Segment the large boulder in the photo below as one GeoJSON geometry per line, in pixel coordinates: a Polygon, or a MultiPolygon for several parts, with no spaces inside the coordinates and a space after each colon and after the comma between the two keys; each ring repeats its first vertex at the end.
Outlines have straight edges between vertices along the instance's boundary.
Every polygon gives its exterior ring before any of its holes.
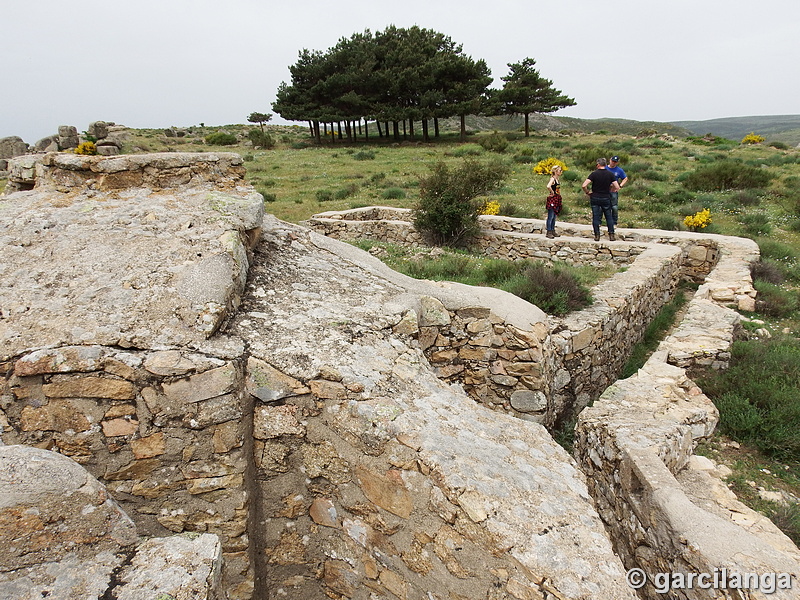
{"type": "Polygon", "coordinates": [[[76,462],[63,455],[32,447],[14,445],[0,447],[0,549],[0,571],[8,571],[41,563],[59,561],[70,555],[92,555],[105,551],[117,552],[121,548],[135,543],[138,539],[134,524],[108,495],[104,487],[76,462]]]}
{"type": "Polygon", "coordinates": [[[86,133],[91,136],[98,140],[104,139],[108,136],[109,132],[107,123],[103,121],[97,121],[89,124],[86,133]]]}
{"type": "Polygon", "coordinates": [[[0,138],[0,159],[6,159],[11,158],[25,154],[28,150],[28,146],[19,136],[11,136],[9,137],[0,138]]]}
{"type": "Polygon", "coordinates": [[[74,126],[61,125],[58,130],[58,145],[60,150],[65,150],[78,147],[80,141],[77,130],[74,126]]]}
{"type": "Polygon", "coordinates": [[[59,150],[58,141],[59,138],[58,135],[52,135],[41,139],[37,141],[34,145],[34,150],[38,152],[56,152],[59,150]]]}

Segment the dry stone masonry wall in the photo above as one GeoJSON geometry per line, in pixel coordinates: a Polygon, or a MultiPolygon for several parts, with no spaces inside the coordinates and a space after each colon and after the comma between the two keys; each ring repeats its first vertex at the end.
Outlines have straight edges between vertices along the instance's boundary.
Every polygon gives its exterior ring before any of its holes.
{"type": "MultiPolygon", "coordinates": [[[[542,357],[540,389],[546,390],[546,412],[534,412],[535,419],[551,425],[560,415],[576,412],[594,400],[594,404],[580,413],[574,454],[585,473],[598,509],[627,568],[642,569],[647,581],[640,593],[647,598],[663,598],[664,588],[656,585],[660,574],[704,573],[718,579],[729,574],[783,575],[784,587],[772,595],[769,586],[740,592],[734,579],[727,591],[707,585],[678,591],[676,597],[697,599],[736,598],[796,597],[800,568],[799,551],[771,522],[739,503],[723,483],[713,464],[692,454],[695,441],[712,434],[718,419],[715,407],[685,373],[695,367],[727,368],[730,346],[739,332],[739,315],[729,307],[753,311],[756,297],[749,275],[749,263],[758,257],[757,247],[749,240],[692,234],[664,237],[663,232],[618,230],[618,238],[625,242],[594,244],[596,251],[581,251],[586,244],[575,239],[589,234],[586,227],[562,223],[563,238],[553,241],[535,235],[542,222],[483,216],[484,231],[477,244],[491,256],[597,262],[601,248],[640,244],[628,269],[593,290],[597,300],[592,307],[561,320],[550,319],[549,330],[527,346],[542,357]],[[640,372],[625,381],[614,381],[633,342],[637,339],[660,307],[672,296],[681,277],[702,282],[682,320],[640,372]]],[[[385,241],[415,243],[409,218],[401,219],[389,209],[366,210],[321,214],[311,219],[308,225],[346,240],[364,235],[385,241]],[[391,217],[385,223],[370,220],[391,217]],[[362,231],[361,216],[368,221],[362,231]]],[[[455,361],[439,376],[460,377],[473,396],[483,400],[469,363],[445,349],[444,356],[455,361]]],[[[510,379],[493,377],[492,370],[480,383],[517,385],[510,379]]],[[[518,358],[509,352],[494,363],[494,373],[518,358]]],[[[442,354],[439,345],[428,355],[433,365],[442,354]]],[[[420,329],[418,336],[423,349],[431,338],[420,329]]],[[[455,340],[470,338],[456,329],[455,340]]]]}
{"type": "MultiPolygon", "coordinates": [[[[486,251],[514,258],[539,254],[580,262],[613,261],[628,268],[597,288],[593,307],[564,319],[552,319],[528,303],[495,289],[411,280],[348,244],[263,215],[262,199],[242,179],[241,159],[232,154],[173,154],[110,158],[49,155],[35,163],[15,159],[30,188],[0,197],[0,234],[10,259],[0,267],[0,373],[0,487],[38,491],[15,475],[27,452],[53,451],[89,499],[55,505],[70,523],[79,511],[93,516],[71,536],[58,528],[52,533],[65,550],[51,555],[50,530],[23,508],[44,500],[16,492],[16,505],[0,506],[0,519],[25,527],[3,528],[8,548],[25,548],[30,564],[18,562],[19,553],[0,551],[0,596],[75,598],[81,584],[88,598],[172,597],[229,600],[277,597],[432,600],[487,599],[546,600],[637,597],[625,580],[625,568],[709,570],[716,565],[798,573],[797,549],[769,523],[737,505],[708,465],[692,456],[693,440],[713,431],[717,413],[684,371],[697,363],[724,367],[739,318],[725,305],[754,301],[746,263],[758,253],[752,242],[717,236],[624,231],[625,242],[592,244],[581,227],[554,242],[521,230],[542,222],[491,218],[486,251]],[[614,383],[622,358],[601,361],[600,354],[623,355],[682,278],[705,278],[683,322],[636,377],[614,383]],[[577,463],[559,447],[540,423],[551,424],[595,400],[579,417],[577,463]],[[715,527],[732,543],[713,544],[715,527]]],[[[407,218],[377,207],[366,226],[414,242],[407,218]]],[[[348,218],[325,218],[324,227],[349,228],[348,218]]]]}

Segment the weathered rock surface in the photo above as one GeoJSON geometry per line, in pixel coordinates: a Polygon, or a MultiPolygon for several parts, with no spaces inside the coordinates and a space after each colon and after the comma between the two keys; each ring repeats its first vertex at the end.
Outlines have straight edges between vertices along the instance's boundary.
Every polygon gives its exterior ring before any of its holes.
{"type": "MultiPolygon", "coordinates": [[[[268,218],[243,307],[227,332],[244,337],[254,358],[309,386],[313,403],[290,392],[292,383],[275,380],[275,393],[257,392],[267,403],[282,395],[283,406],[265,406],[255,431],[262,512],[273,517],[260,536],[272,550],[260,572],[269,574],[263,583],[274,591],[291,581],[294,594],[313,596],[325,591],[360,599],[359,587],[406,597],[442,597],[447,589],[466,598],[483,598],[498,588],[518,598],[545,598],[548,592],[563,598],[634,597],[624,582],[624,573],[607,540],[581,476],[570,457],[552,439],[543,427],[478,407],[458,386],[447,386],[435,374],[416,345],[393,330],[409,311],[419,316],[418,326],[444,325],[449,317],[441,302],[481,316],[484,290],[411,281],[346,245],[268,218]],[[324,563],[323,589],[301,565],[324,563]],[[311,484],[283,466],[300,460],[311,484]]],[[[529,326],[542,315],[537,308],[510,302],[488,303],[517,324],[529,326]]]]}
{"type": "Polygon", "coordinates": [[[28,145],[19,136],[12,136],[8,137],[0,138],[0,159],[9,159],[26,153],[28,149],[28,145]]]}
{"type": "Polygon", "coordinates": [[[5,357],[36,346],[94,344],[145,347],[197,343],[211,335],[238,302],[246,279],[249,249],[257,238],[263,212],[262,197],[241,182],[241,158],[230,154],[189,155],[173,154],[109,158],[50,153],[31,166],[37,186],[30,192],[0,197],[0,239],[4,248],[4,259],[0,265],[0,347],[5,357]]]}

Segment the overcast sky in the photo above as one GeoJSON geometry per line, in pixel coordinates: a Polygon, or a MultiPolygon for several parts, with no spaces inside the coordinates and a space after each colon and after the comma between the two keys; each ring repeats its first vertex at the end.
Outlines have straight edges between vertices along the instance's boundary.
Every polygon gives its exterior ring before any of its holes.
{"type": "Polygon", "coordinates": [[[297,61],[300,49],[326,50],[355,32],[416,25],[441,32],[463,46],[464,54],[486,61],[499,88],[508,63],[534,57],[541,75],[553,81],[555,87],[576,100],[577,105],[554,114],[584,118],[611,117],[651,121],[700,120],[725,117],[800,113],[800,69],[797,65],[800,24],[800,0],[725,1],[699,0],[625,0],[605,4],[583,0],[392,0],[293,0],[0,0],[2,76],[0,100],[0,137],[18,135],[30,144],[57,131],[58,125],[73,125],[83,132],[91,121],[104,120],[137,128],[244,123],[251,111],[270,112],[276,89],[282,81],[291,82],[288,67],[297,61]]]}

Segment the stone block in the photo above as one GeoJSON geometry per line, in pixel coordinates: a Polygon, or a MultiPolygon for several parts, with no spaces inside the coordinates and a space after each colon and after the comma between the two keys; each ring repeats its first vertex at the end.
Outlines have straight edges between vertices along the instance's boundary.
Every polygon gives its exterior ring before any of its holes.
{"type": "Polygon", "coordinates": [[[266,362],[253,357],[248,357],[245,383],[247,391],[253,396],[264,402],[270,402],[303,393],[308,393],[308,389],[299,381],[283,373],[266,362]]]}
{"type": "Polygon", "coordinates": [[[104,349],[99,346],[67,346],[67,347],[43,349],[28,354],[17,360],[14,366],[14,373],[18,376],[26,376],[42,374],[74,372],[87,372],[96,371],[102,368],[105,355],[104,349]]]}
{"type": "Polygon", "coordinates": [[[194,375],[187,378],[163,384],[162,388],[165,396],[172,402],[179,404],[195,403],[231,392],[235,388],[237,380],[237,371],[233,362],[229,364],[194,375]]]}
{"type": "Polygon", "coordinates": [[[376,473],[364,467],[357,467],[356,474],[364,494],[371,502],[393,514],[406,519],[410,518],[413,508],[413,500],[403,481],[399,470],[389,470],[386,475],[376,473]]]}
{"type": "Polygon", "coordinates": [[[132,522],[109,496],[104,487],[81,466],[63,455],[27,446],[0,446],[0,546],[4,549],[0,555],[0,570],[5,572],[46,562],[57,562],[69,555],[92,556],[104,550],[113,553],[139,540],[132,522]]]}
{"type": "Polygon", "coordinates": [[[296,436],[305,435],[305,427],[299,423],[296,414],[299,407],[292,405],[283,405],[281,406],[260,406],[256,408],[254,415],[254,430],[253,434],[256,439],[265,440],[279,437],[285,435],[296,436]]]}
{"type": "Polygon", "coordinates": [[[450,325],[451,318],[449,313],[440,300],[430,296],[422,296],[420,300],[419,327],[440,326],[450,325]]]}
{"type": "Polygon", "coordinates": [[[65,378],[55,379],[53,383],[43,385],[43,391],[46,397],[55,398],[103,398],[115,400],[130,400],[136,397],[136,388],[130,381],[94,376],[80,376],[74,377],[62,376],[65,378]]]}
{"type": "Polygon", "coordinates": [[[547,399],[544,393],[540,391],[522,390],[518,390],[512,393],[510,401],[512,408],[520,412],[526,413],[541,412],[547,409],[547,399]]]}

